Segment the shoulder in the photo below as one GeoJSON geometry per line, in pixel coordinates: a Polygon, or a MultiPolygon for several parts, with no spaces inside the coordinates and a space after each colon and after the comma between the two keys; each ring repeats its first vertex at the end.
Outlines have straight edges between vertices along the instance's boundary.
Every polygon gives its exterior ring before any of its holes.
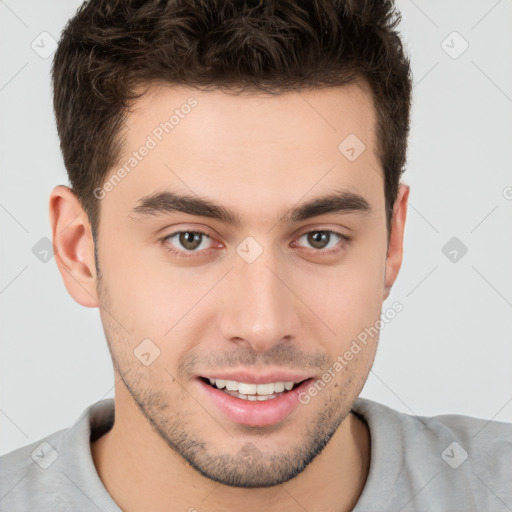
{"type": "Polygon", "coordinates": [[[91,434],[96,435],[111,427],[114,410],[113,399],[105,399],[87,407],[73,425],[68,428],[57,431],[37,441],[10,452],[0,457],[0,511],[58,512],[75,509],[86,510],[97,509],[93,504],[102,501],[108,504],[103,510],[120,510],[111,504],[107,494],[96,472],[90,449],[91,434]]]}
{"type": "Polygon", "coordinates": [[[439,441],[447,441],[451,439],[461,443],[473,452],[483,451],[500,453],[501,450],[512,450],[512,424],[455,414],[450,414],[431,416],[422,416],[411,413],[404,413],[374,401],[359,398],[354,405],[353,411],[362,416],[370,425],[380,429],[391,429],[407,443],[412,443],[411,450],[417,445],[419,440],[428,445],[433,444],[437,445],[439,441]]]}
{"type": "Polygon", "coordinates": [[[437,507],[455,504],[467,506],[466,510],[505,510],[512,505],[512,424],[453,414],[432,416],[422,416],[403,413],[376,402],[358,398],[352,410],[367,422],[370,432],[372,453],[370,475],[367,483],[374,485],[377,478],[381,482],[387,478],[395,488],[389,499],[397,503],[409,503],[410,510],[417,510],[413,504],[422,503],[424,507],[437,507]]]}
{"type": "Polygon", "coordinates": [[[2,500],[0,504],[0,510],[16,510],[24,510],[24,506],[30,504],[31,496],[38,496],[38,507],[33,510],[46,510],[40,504],[45,502],[45,497],[52,495],[44,487],[53,487],[52,483],[58,481],[60,477],[55,464],[59,457],[59,448],[63,436],[68,429],[63,429],[32,443],[12,451],[0,457],[0,496],[2,500]]]}

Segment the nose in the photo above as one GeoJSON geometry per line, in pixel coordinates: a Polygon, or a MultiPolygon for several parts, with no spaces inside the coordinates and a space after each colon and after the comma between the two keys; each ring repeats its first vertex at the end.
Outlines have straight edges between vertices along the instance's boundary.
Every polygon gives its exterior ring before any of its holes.
{"type": "Polygon", "coordinates": [[[220,327],[224,338],[242,345],[250,346],[256,352],[267,352],[274,346],[290,340],[298,336],[299,320],[297,313],[297,307],[300,302],[289,285],[290,273],[286,271],[284,265],[280,265],[276,258],[264,252],[256,261],[249,263],[242,261],[237,261],[233,270],[228,274],[223,293],[220,327]]]}

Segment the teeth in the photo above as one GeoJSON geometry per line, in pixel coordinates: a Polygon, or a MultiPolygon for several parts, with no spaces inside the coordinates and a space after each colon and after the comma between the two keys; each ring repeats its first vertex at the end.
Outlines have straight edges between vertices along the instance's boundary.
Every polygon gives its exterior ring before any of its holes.
{"type": "Polygon", "coordinates": [[[222,388],[226,387],[226,380],[216,379],[216,382],[213,384],[215,385],[220,389],[224,389],[222,388]]]}
{"type": "Polygon", "coordinates": [[[255,395],[257,391],[257,384],[237,383],[235,381],[231,381],[237,388],[238,392],[242,394],[251,395],[255,395]]]}
{"type": "MultiPolygon", "coordinates": [[[[236,392],[242,395],[247,395],[249,400],[260,400],[260,397],[266,397],[277,393],[281,393],[285,390],[290,391],[293,387],[295,383],[293,382],[280,382],[260,384],[253,384],[245,383],[229,380],[217,379],[209,378],[210,385],[211,384],[219,389],[226,389],[227,391],[236,392]]],[[[235,392],[233,396],[237,396],[235,392]]]]}
{"type": "Polygon", "coordinates": [[[236,381],[227,380],[226,383],[226,389],[232,391],[237,391],[238,389],[238,383],[234,382],[236,381]]]}
{"type": "Polygon", "coordinates": [[[274,383],[274,391],[277,392],[283,392],[285,388],[285,383],[283,382],[276,382],[278,383],[274,383]]]}
{"type": "Polygon", "coordinates": [[[249,395],[241,394],[236,391],[228,391],[230,390],[224,392],[236,398],[237,398],[248,401],[265,401],[273,399],[278,397],[281,394],[261,395],[249,395]]]}
{"type": "Polygon", "coordinates": [[[256,385],[256,393],[259,395],[269,395],[274,393],[275,389],[275,384],[273,383],[268,383],[264,384],[260,384],[256,385]]]}

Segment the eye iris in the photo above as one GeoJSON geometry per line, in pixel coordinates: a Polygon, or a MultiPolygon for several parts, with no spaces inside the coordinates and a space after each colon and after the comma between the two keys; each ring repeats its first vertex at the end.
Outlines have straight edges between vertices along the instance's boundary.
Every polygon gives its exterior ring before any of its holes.
{"type": "Polygon", "coordinates": [[[326,232],[322,231],[318,231],[307,234],[308,241],[314,248],[320,249],[324,247],[329,242],[330,238],[330,234],[326,232]]]}
{"type": "Polygon", "coordinates": [[[189,250],[193,250],[200,246],[202,235],[201,233],[187,232],[182,232],[179,236],[179,241],[181,245],[185,248],[189,250]]]}

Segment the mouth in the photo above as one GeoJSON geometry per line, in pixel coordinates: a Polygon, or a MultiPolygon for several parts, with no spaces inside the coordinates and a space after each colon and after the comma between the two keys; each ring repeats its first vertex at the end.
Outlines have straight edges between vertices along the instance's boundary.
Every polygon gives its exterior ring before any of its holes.
{"type": "Polygon", "coordinates": [[[203,382],[213,388],[221,391],[236,398],[249,401],[262,401],[273,400],[294,390],[309,378],[297,382],[289,381],[281,381],[258,384],[254,384],[222,379],[199,377],[203,382]]]}
{"type": "MultiPolygon", "coordinates": [[[[203,398],[226,419],[236,424],[257,427],[272,426],[282,422],[298,409],[300,404],[299,397],[315,379],[309,378],[297,380],[268,382],[251,383],[201,376],[194,379],[203,398]]],[[[309,408],[300,407],[303,412],[309,408]]],[[[246,376],[244,380],[250,380],[246,376]]]]}

